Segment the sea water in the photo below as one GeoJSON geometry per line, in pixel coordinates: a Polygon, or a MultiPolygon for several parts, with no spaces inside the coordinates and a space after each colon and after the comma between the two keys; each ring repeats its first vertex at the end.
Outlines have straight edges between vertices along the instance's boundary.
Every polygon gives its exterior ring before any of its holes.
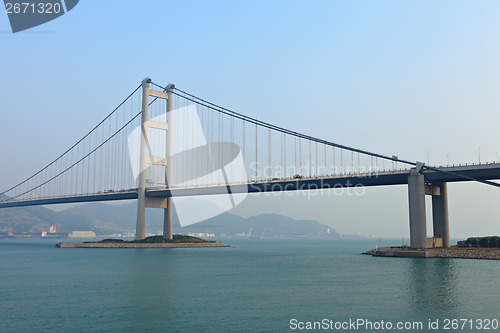
{"type": "Polygon", "coordinates": [[[457,259],[384,258],[359,255],[363,251],[372,249],[379,244],[379,240],[309,239],[228,239],[229,248],[153,249],[102,249],[56,248],[54,240],[0,240],[0,332],[277,332],[304,331],[308,328],[345,332],[366,331],[436,332],[445,330],[447,321],[450,331],[479,331],[479,320],[491,320],[489,331],[495,331],[495,321],[500,319],[499,305],[500,261],[457,259]],[[452,320],[463,327],[451,330],[452,320]],[[399,322],[404,325],[400,331],[396,326],[399,322]],[[353,327],[353,322],[367,324],[353,327]],[[381,325],[391,324],[391,329],[381,325]]]}

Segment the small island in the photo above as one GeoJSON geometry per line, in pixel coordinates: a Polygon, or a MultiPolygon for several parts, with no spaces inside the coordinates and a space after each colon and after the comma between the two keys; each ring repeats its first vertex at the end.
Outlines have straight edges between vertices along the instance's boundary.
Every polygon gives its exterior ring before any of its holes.
{"type": "Polygon", "coordinates": [[[418,258],[450,258],[473,259],[481,259],[500,260],[500,237],[496,236],[489,236],[487,237],[471,237],[466,240],[460,241],[456,245],[449,248],[442,248],[414,249],[406,246],[381,247],[362,253],[363,254],[382,257],[395,257],[418,258]]]}
{"type": "Polygon", "coordinates": [[[60,242],[56,244],[56,247],[63,248],[183,248],[206,247],[228,247],[230,246],[219,242],[206,240],[192,236],[180,235],[173,235],[173,240],[165,239],[161,236],[154,236],[148,237],[142,240],[133,240],[129,241],[120,239],[106,239],[94,242],[72,243],[66,243],[60,242]]]}

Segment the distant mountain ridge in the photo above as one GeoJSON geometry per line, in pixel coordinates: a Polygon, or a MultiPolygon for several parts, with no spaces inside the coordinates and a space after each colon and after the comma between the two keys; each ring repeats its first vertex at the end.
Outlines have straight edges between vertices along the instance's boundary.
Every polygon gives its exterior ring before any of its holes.
{"type": "MultiPolygon", "coordinates": [[[[136,220],[136,203],[131,202],[120,205],[110,205],[99,203],[91,203],[83,204],[58,212],[46,208],[42,206],[36,206],[0,209],[0,230],[5,230],[16,223],[15,232],[38,232],[47,231],[50,225],[56,225],[58,231],[92,230],[99,234],[108,234],[134,232],[136,220]]],[[[338,236],[334,229],[316,221],[306,220],[298,220],[278,214],[263,214],[246,218],[226,212],[199,223],[184,227],[180,227],[176,214],[174,214],[173,229],[174,233],[200,233],[230,236],[235,235],[244,235],[256,237],[274,238],[279,237],[334,237],[338,236]]],[[[163,211],[159,209],[148,209],[146,213],[146,232],[157,233],[163,229],[163,211]]]]}
{"type": "Polygon", "coordinates": [[[92,221],[83,216],[75,215],[63,212],[55,212],[42,206],[31,206],[27,207],[21,207],[0,209],[0,230],[5,231],[7,230],[9,226],[12,226],[16,232],[37,232],[48,231],[51,225],[56,225],[58,231],[91,230],[93,227],[92,221]]]}
{"type": "Polygon", "coordinates": [[[256,237],[271,238],[282,238],[307,236],[312,237],[337,237],[338,235],[333,229],[316,221],[306,220],[297,220],[278,214],[263,214],[246,218],[228,213],[227,212],[220,215],[199,223],[187,227],[181,228],[180,232],[188,232],[211,233],[218,235],[222,234],[226,235],[244,234],[256,237]]]}

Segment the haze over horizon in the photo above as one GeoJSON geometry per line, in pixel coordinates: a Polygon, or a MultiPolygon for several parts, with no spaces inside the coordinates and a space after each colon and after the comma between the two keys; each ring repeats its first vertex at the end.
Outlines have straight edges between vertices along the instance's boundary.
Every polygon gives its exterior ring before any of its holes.
{"type": "MultiPolygon", "coordinates": [[[[370,151],[434,165],[497,161],[499,152],[498,127],[500,120],[500,47],[498,43],[500,28],[500,3],[496,1],[448,1],[392,2],[388,1],[366,2],[323,1],[311,3],[285,1],[241,3],[228,1],[176,3],[166,1],[103,3],[98,8],[83,1],[74,10],[60,18],[28,31],[11,34],[6,14],[0,21],[3,71],[0,80],[0,138],[1,146],[0,191],[26,178],[54,159],[100,121],[147,75],[162,85],[172,81],[179,88],[238,112],[296,131],[370,151]]],[[[367,188],[363,195],[293,193],[249,195],[245,201],[230,212],[245,217],[266,213],[278,213],[297,219],[317,220],[334,228],[340,233],[365,233],[385,237],[409,237],[407,186],[367,188]]],[[[450,233],[452,238],[500,234],[500,190],[478,183],[449,184],[450,233]]],[[[432,227],[429,213],[428,230],[432,227]]]]}

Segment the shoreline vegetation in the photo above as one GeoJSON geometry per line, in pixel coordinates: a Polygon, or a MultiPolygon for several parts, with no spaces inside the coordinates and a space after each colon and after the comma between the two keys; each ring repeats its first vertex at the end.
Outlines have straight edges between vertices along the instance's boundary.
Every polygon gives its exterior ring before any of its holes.
{"type": "Polygon", "coordinates": [[[456,246],[459,247],[468,248],[472,247],[489,248],[500,248],[500,237],[498,236],[488,236],[486,237],[470,237],[466,240],[462,241],[458,241],[456,246]]]}
{"type": "Polygon", "coordinates": [[[127,243],[131,244],[138,243],[212,243],[216,241],[210,241],[202,239],[197,237],[184,235],[174,234],[172,240],[165,239],[160,235],[147,237],[141,240],[135,240],[129,241],[121,239],[112,239],[110,238],[95,242],[83,242],[86,243],[127,243]]]}
{"type": "Polygon", "coordinates": [[[500,260],[500,237],[496,236],[491,236],[487,237],[471,237],[466,240],[457,242],[457,244],[449,248],[413,249],[407,246],[381,247],[362,253],[362,254],[375,256],[386,257],[426,258],[449,258],[472,259],[479,259],[500,260]]]}
{"type": "Polygon", "coordinates": [[[148,237],[142,240],[135,240],[129,241],[121,239],[105,239],[100,241],[90,242],[91,241],[80,243],[64,243],[60,242],[56,244],[56,247],[65,248],[181,248],[204,247],[228,247],[230,246],[219,242],[206,240],[192,236],[180,235],[174,235],[172,240],[165,239],[161,236],[154,236],[148,237]]]}

